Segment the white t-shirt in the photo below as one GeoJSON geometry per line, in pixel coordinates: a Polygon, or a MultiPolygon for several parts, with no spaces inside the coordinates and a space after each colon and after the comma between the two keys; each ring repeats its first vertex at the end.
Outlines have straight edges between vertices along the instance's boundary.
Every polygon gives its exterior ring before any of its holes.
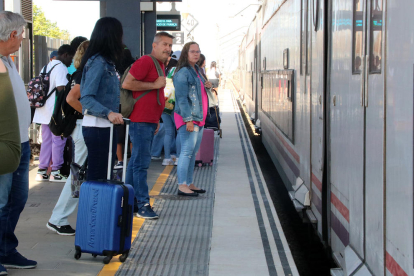
{"type": "Polygon", "coordinates": [[[210,68],[207,73],[208,80],[209,79],[219,79],[220,71],[216,68],[212,67],[214,68],[210,68]]]}
{"type": "Polygon", "coordinates": [[[111,125],[110,121],[107,119],[96,117],[97,116],[87,115],[85,114],[83,119],[82,126],[90,127],[94,127],[105,128],[112,126],[111,125]]]}
{"type": "MultiPolygon", "coordinates": [[[[53,60],[47,65],[46,72],[49,72],[52,68],[52,67],[56,65],[52,71],[50,75],[50,79],[48,95],[56,87],[62,86],[66,86],[67,82],[68,82],[67,77],[68,72],[67,68],[61,61],[57,60],[53,60]]],[[[33,122],[40,124],[49,124],[52,116],[55,102],[55,98],[56,94],[54,92],[47,100],[44,106],[36,109],[34,117],[33,122]]],[[[41,71],[43,73],[43,67],[41,71]]]]}

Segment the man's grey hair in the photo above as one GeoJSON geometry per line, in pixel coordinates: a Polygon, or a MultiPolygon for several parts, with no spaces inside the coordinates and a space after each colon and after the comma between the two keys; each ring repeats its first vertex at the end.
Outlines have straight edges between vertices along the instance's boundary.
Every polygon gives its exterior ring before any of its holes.
{"type": "Polygon", "coordinates": [[[26,22],[22,15],[8,11],[1,11],[0,14],[0,40],[5,42],[9,40],[10,36],[10,35],[13,31],[17,31],[17,35],[21,35],[23,31],[23,27],[25,27],[27,23],[26,22]]]}
{"type": "Polygon", "coordinates": [[[161,37],[168,37],[172,39],[174,39],[174,36],[173,36],[167,32],[158,32],[154,37],[153,43],[156,43],[160,42],[161,37]]]}

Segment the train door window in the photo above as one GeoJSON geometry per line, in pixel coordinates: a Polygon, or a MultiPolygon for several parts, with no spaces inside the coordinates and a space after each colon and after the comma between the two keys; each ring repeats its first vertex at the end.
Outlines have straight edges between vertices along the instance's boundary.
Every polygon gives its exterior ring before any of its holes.
{"type": "Polygon", "coordinates": [[[354,0],[353,26],[353,60],[352,65],[353,71],[352,69],[353,74],[360,74],[361,70],[363,54],[363,0],[354,0]]]}
{"type": "Polygon", "coordinates": [[[370,35],[370,49],[369,53],[370,67],[369,69],[370,73],[381,73],[382,51],[382,36],[383,14],[383,0],[371,0],[370,35]]]}
{"type": "Polygon", "coordinates": [[[302,0],[301,3],[301,44],[300,48],[301,52],[300,63],[301,61],[300,68],[301,75],[303,75],[306,67],[307,55],[307,0],[302,0]]]}

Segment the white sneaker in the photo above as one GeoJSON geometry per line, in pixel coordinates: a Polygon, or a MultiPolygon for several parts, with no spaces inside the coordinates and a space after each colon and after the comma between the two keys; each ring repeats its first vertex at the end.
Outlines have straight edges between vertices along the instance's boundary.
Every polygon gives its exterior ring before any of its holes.
{"type": "Polygon", "coordinates": [[[161,156],[157,157],[159,156],[152,156],[151,159],[154,160],[160,160],[163,158],[161,156]]]}
{"type": "Polygon", "coordinates": [[[178,162],[179,158],[176,158],[174,164],[176,167],[178,164],[178,162]]]}
{"type": "Polygon", "coordinates": [[[174,161],[171,159],[164,159],[162,163],[163,166],[172,165],[174,165],[174,161]]]}
{"type": "Polygon", "coordinates": [[[59,170],[55,170],[57,171],[52,171],[50,177],[50,181],[53,182],[66,182],[67,178],[67,176],[62,175],[59,170]]]}
{"type": "Polygon", "coordinates": [[[35,180],[38,181],[49,181],[49,175],[47,174],[47,170],[45,169],[39,169],[36,176],[35,180]]]}

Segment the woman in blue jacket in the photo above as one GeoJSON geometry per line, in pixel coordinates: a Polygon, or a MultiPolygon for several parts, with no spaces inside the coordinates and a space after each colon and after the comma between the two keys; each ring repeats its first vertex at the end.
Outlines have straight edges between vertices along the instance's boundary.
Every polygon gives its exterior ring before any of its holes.
{"type": "MultiPolygon", "coordinates": [[[[119,112],[120,90],[119,76],[114,66],[119,63],[121,59],[123,48],[122,40],[123,34],[122,24],[116,19],[109,17],[105,17],[98,20],[92,33],[89,46],[82,60],[80,68],[83,72],[80,88],[81,92],[81,96],[80,100],[84,117],[82,124],[82,131],[88,151],[88,163],[87,180],[91,180],[106,179],[108,164],[108,151],[110,139],[110,129],[111,123],[116,124],[123,124],[123,120],[122,116],[119,112]]],[[[116,146],[116,139],[113,139],[113,155],[115,158],[116,146]]]]}
{"type": "Polygon", "coordinates": [[[178,185],[178,195],[189,196],[198,196],[199,193],[205,193],[206,191],[195,186],[193,182],[193,176],[196,154],[199,149],[203,133],[203,128],[208,110],[208,98],[205,87],[211,89],[211,83],[203,79],[200,75],[200,69],[196,63],[199,59],[201,54],[198,43],[190,42],[183,47],[173,79],[176,101],[174,117],[181,143],[181,152],[177,167],[178,185]]]}

